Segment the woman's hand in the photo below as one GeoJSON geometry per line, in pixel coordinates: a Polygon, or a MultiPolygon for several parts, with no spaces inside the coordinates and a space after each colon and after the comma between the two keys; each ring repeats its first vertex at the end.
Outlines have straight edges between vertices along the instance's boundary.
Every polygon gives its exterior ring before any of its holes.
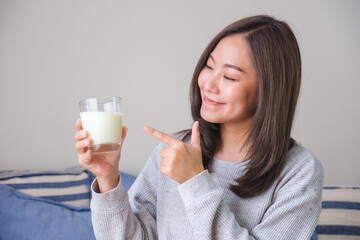
{"type": "MultiPolygon", "coordinates": [[[[114,188],[118,185],[119,179],[119,166],[118,168],[121,153],[121,149],[118,152],[102,154],[92,155],[92,153],[89,149],[91,142],[86,131],[83,129],[81,120],[77,119],[76,125],[77,131],[74,136],[75,140],[76,140],[75,147],[79,155],[78,160],[80,164],[96,175],[99,187],[100,192],[105,192],[110,190],[114,188]]],[[[122,136],[121,147],[126,136],[127,132],[127,128],[123,126],[122,131],[122,136]]]]}
{"type": "Polygon", "coordinates": [[[200,141],[199,122],[195,121],[192,128],[191,145],[187,144],[173,137],[162,132],[147,126],[144,127],[144,131],[168,145],[168,147],[161,150],[160,155],[162,158],[160,170],[161,174],[165,174],[172,179],[181,184],[195,176],[204,171],[204,167],[202,161],[202,157],[200,141]]]}

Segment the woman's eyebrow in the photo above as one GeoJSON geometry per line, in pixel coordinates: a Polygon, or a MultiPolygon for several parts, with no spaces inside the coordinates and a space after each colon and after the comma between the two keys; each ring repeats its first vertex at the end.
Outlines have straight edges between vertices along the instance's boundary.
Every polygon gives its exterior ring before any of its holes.
{"type": "Polygon", "coordinates": [[[245,71],[239,67],[231,64],[225,64],[225,67],[228,67],[239,71],[245,73],[245,71]]]}
{"type": "MultiPolygon", "coordinates": [[[[237,70],[243,73],[245,73],[245,71],[239,67],[235,65],[231,64],[226,64],[223,66],[237,70]]],[[[215,61],[212,55],[210,55],[209,58],[210,59],[215,63],[215,61]]]]}

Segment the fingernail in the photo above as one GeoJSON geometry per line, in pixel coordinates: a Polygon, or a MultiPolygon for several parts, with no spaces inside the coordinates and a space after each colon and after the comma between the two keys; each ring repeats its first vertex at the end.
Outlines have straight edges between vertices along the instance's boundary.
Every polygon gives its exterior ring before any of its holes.
{"type": "Polygon", "coordinates": [[[152,127],[148,126],[144,126],[143,128],[145,131],[149,131],[150,132],[154,130],[152,127]]]}

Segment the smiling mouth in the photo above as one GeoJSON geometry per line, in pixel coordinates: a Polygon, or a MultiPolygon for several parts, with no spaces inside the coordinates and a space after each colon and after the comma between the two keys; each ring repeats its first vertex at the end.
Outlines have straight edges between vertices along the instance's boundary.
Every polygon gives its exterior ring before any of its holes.
{"type": "Polygon", "coordinates": [[[216,106],[217,105],[221,105],[225,103],[222,103],[212,100],[208,98],[204,95],[203,97],[203,101],[208,104],[211,105],[216,106]]]}

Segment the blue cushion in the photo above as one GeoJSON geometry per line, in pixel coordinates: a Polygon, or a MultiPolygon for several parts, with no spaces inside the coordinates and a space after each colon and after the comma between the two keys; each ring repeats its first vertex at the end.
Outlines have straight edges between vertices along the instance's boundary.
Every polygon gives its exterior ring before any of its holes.
{"type": "MultiPolygon", "coordinates": [[[[91,216],[89,207],[77,207],[62,203],[61,201],[28,195],[19,191],[10,185],[0,184],[0,239],[89,239],[95,239],[93,232],[91,220],[91,216]]],[[[128,190],[136,177],[134,176],[120,172],[123,186],[128,190]]],[[[88,181],[89,186],[94,177],[92,174],[89,174],[88,181]]]]}
{"type": "Polygon", "coordinates": [[[315,230],[310,240],[318,240],[317,234],[315,230]]]}
{"type": "Polygon", "coordinates": [[[136,178],[134,175],[129,174],[122,172],[120,172],[121,178],[121,182],[123,187],[127,190],[129,190],[136,178]]]}
{"type": "Polygon", "coordinates": [[[24,194],[9,186],[5,185],[0,185],[0,239],[7,239],[95,239],[92,228],[90,213],[89,209],[85,207],[76,208],[61,203],[24,194]]]}

